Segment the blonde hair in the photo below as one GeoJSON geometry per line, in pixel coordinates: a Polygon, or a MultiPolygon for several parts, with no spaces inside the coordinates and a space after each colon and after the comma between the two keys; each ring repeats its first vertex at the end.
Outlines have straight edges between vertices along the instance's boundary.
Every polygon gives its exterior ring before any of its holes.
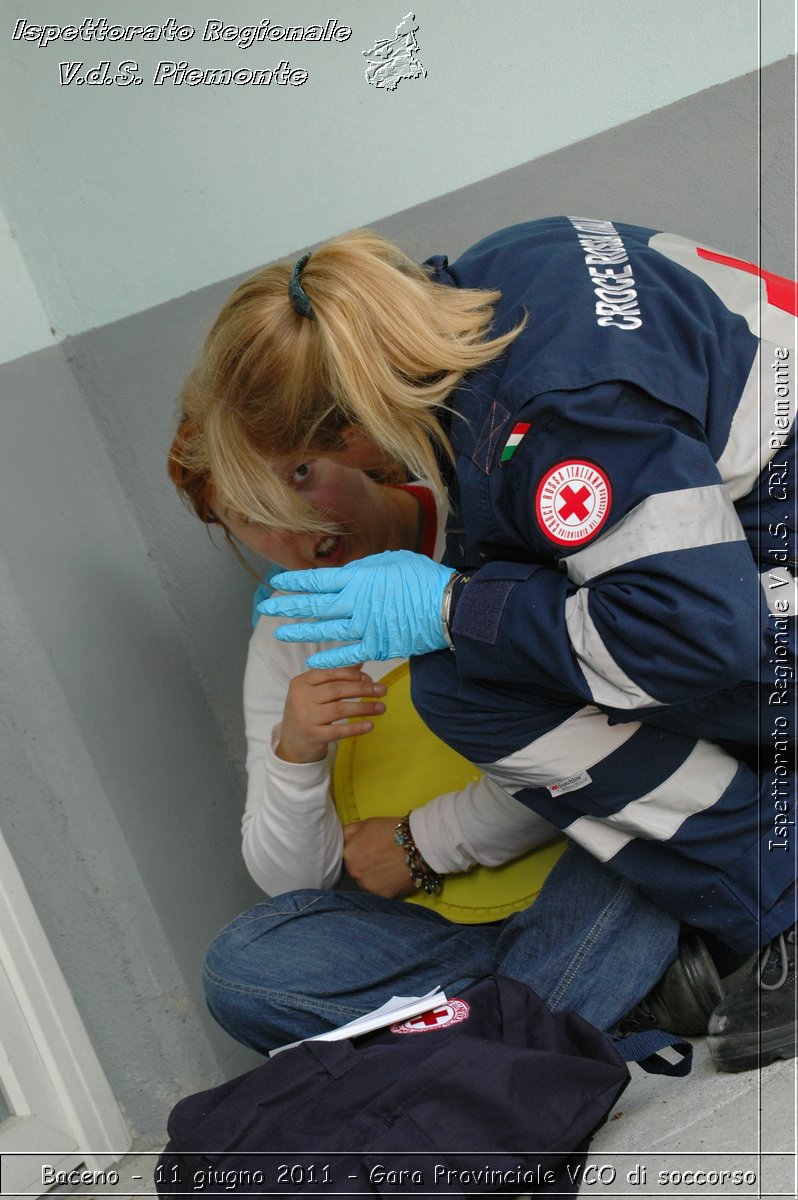
{"type": "Polygon", "coordinates": [[[215,507],[217,502],[209,469],[201,465],[202,453],[191,454],[202,442],[202,430],[191,420],[183,416],[176,432],[167,457],[167,473],[182,499],[205,525],[212,543],[216,545],[211,534],[215,526],[222,530],[227,547],[240,565],[256,580],[262,580],[263,571],[249,561],[226,524],[217,513],[215,507]]]}
{"type": "Polygon", "coordinates": [[[371,230],[343,234],[312,253],[300,279],[313,307],[313,320],[297,313],[288,299],[292,262],[267,266],[237,288],[225,304],[207,338],[200,360],[182,394],[182,414],[203,430],[194,446],[191,466],[209,470],[216,491],[228,506],[252,520],[287,529],[315,531],[330,528],[286,483],[269,463],[341,447],[343,430],[350,425],[377,444],[389,460],[401,463],[412,476],[429,478],[444,495],[438,456],[451,456],[451,449],[436,414],[465,376],[500,355],[520,331],[525,321],[501,337],[489,337],[498,292],[456,288],[438,283],[398,248],[371,230]]]}

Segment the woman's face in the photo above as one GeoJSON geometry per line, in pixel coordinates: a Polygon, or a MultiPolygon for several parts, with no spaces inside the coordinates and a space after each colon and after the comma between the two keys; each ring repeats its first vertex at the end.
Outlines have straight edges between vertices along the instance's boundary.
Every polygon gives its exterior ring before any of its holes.
{"type": "Polygon", "coordinates": [[[338,534],[322,535],[304,532],[281,531],[253,522],[223,507],[218,515],[236,539],[259,556],[289,570],[299,570],[311,567],[339,566],[384,549],[386,504],[385,489],[360,471],[325,458],[308,457],[294,462],[282,463],[276,468],[284,479],[315,509],[327,516],[342,531],[338,534]]]}

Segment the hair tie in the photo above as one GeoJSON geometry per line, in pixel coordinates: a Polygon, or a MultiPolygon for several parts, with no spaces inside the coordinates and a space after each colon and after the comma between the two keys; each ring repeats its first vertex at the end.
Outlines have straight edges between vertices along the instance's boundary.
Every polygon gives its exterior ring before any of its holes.
{"type": "Polygon", "coordinates": [[[288,286],[288,294],[293,308],[298,315],[311,319],[315,319],[315,314],[309,297],[302,287],[300,280],[301,273],[312,254],[308,253],[298,259],[292,270],[288,286]]]}

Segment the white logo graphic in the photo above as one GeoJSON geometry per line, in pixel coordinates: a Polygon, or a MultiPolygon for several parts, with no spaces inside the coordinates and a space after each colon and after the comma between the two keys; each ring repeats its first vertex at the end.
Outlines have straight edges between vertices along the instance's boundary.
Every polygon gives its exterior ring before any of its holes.
{"type": "Polygon", "coordinates": [[[419,27],[414,13],[410,12],[396,28],[394,37],[390,39],[378,39],[370,49],[362,52],[369,62],[365,74],[367,82],[373,86],[393,91],[403,79],[413,79],[426,76],[426,70],[416,56],[419,48],[415,35],[419,27]]]}
{"type": "Polygon", "coordinates": [[[570,460],[559,464],[545,474],[538,488],[535,502],[537,519],[543,531],[550,540],[565,546],[579,545],[593,537],[603,525],[609,513],[611,501],[611,487],[607,475],[594,464],[581,460],[570,460]]]}
{"type": "Polygon", "coordinates": [[[470,1007],[467,1002],[455,998],[436,1008],[423,1013],[403,1023],[392,1025],[391,1032],[398,1034],[410,1034],[423,1033],[442,1028],[465,1021],[468,1017],[470,1012],[470,1007]]]}

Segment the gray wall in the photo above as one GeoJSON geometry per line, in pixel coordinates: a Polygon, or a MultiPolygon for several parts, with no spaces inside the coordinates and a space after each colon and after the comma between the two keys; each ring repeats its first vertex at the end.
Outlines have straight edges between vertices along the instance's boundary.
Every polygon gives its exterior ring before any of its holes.
{"type": "MultiPolygon", "coordinates": [[[[0,528],[0,824],[122,1108],[138,1137],[161,1141],[167,1109],[186,1091],[208,1086],[244,1063],[238,1047],[205,1016],[198,971],[204,948],[213,932],[258,895],[239,859],[241,786],[197,683],[166,591],[64,354],[57,346],[1,367],[0,528]]],[[[244,647],[240,638],[235,669],[241,671],[244,647]]]]}
{"type": "Polygon", "coordinates": [[[794,115],[795,57],[788,58],[766,69],[711,88],[608,131],[403,212],[377,224],[386,235],[414,247],[419,255],[445,252],[452,257],[492,230],[522,220],[560,213],[602,217],[667,230],[728,251],[778,273],[790,275],[795,263],[794,197],[795,193],[795,136],[794,115]]]}
{"type": "MultiPolygon", "coordinates": [[[[250,584],[223,549],[214,550],[198,522],[177,501],[163,470],[178,389],[212,317],[236,280],[227,280],[0,367],[4,430],[0,450],[0,566],[5,576],[0,643],[0,735],[9,771],[3,784],[1,824],[112,1084],[137,1132],[158,1141],[171,1099],[240,1068],[244,1060],[203,1013],[197,974],[204,946],[219,926],[256,896],[239,860],[238,829],[243,792],[240,686],[248,633],[250,584]]],[[[793,267],[792,63],[789,59],[488,179],[387,218],[377,225],[420,257],[433,252],[457,253],[479,236],[506,223],[557,212],[608,217],[685,233],[746,258],[760,258],[764,266],[788,275],[793,267]]]]}

